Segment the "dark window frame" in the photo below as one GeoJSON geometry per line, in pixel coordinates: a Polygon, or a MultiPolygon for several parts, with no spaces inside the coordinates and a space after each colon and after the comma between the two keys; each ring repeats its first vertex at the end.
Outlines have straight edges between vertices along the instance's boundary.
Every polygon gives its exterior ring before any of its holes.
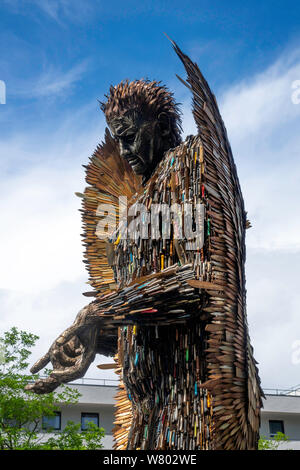
{"type": "Polygon", "coordinates": [[[269,427],[270,437],[274,437],[275,436],[277,432],[282,432],[284,435],[284,421],[282,420],[269,420],[269,427]],[[272,432],[271,427],[271,426],[273,423],[280,424],[281,429],[280,431],[272,432]]]}
{"type": "Polygon", "coordinates": [[[42,416],[42,429],[44,430],[48,430],[50,429],[54,431],[58,431],[61,430],[61,411],[55,411],[55,416],[50,416],[45,416],[47,415],[42,416]],[[54,418],[56,416],[57,417],[59,418],[59,427],[54,427],[45,425],[44,420],[44,418],[49,419],[54,418]]]}
{"type": "Polygon", "coordinates": [[[99,413],[95,412],[81,412],[81,430],[84,431],[88,429],[83,426],[83,418],[93,417],[95,418],[96,416],[97,420],[97,427],[99,427],[99,413]]]}

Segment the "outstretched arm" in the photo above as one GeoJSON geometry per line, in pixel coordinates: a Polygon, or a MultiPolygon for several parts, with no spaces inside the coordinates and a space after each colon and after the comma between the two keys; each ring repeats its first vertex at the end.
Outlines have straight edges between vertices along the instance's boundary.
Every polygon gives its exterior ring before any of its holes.
{"type": "Polygon", "coordinates": [[[53,370],[47,378],[37,380],[34,384],[29,384],[24,388],[39,394],[52,392],[62,383],[66,383],[75,380],[84,376],[91,363],[93,362],[96,354],[115,354],[117,346],[117,329],[106,326],[101,328],[101,332],[99,335],[99,329],[101,326],[101,320],[95,318],[95,306],[91,304],[81,309],[77,315],[73,324],[68,328],[55,340],[46,354],[35,363],[31,370],[33,374],[37,373],[51,362],[53,370]]]}
{"type": "Polygon", "coordinates": [[[201,311],[199,308],[202,299],[197,288],[197,283],[193,269],[191,264],[182,266],[174,265],[158,273],[154,273],[137,279],[129,286],[92,303],[96,308],[96,318],[101,318],[104,325],[108,323],[120,326],[131,324],[150,325],[164,325],[172,323],[178,323],[191,315],[201,311]]]}
{"type": "Polygon", "coordinates": [[[47,354],[40,359],[31,369],[31,373],[36,373],[51,362],[53,366],[53,370],[49,377],[30,384],[26,388],[37,393],[47,393],[53,391],[59,384],[69,382],[82,377],[95,357],[96,353],[113,355],[116,351],[117,327],[130,324],[151,325],[165,325],[183,322],[192,315],[200,314],[204,298],[199,293],[199,288],[204,289],[221,288],[210,283],[197,281],[191,265],[180,266],[175,265],[160,272],[136,279],[131,285],[96,300],[80,311],[71,327],[65,330],[52,345],[47,354]]]}

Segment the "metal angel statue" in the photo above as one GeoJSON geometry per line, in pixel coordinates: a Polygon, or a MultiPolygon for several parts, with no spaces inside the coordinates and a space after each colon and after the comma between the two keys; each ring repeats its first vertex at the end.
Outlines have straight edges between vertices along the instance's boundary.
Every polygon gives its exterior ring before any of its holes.
{"type": "Polygon", "coordinates": [[[204,449],[256,449],[257,445],[263,394],[249,337],[246,313],[245,265],[245,233],[248,223],[236,169],[226,131],[216,100],[198,67],[171,41],[186,70],[187,82],[181,80],[193,93],[193,113],[199,133],[182,141],[180,113],[171,93],[158,82],[142,80],[121,83],[111,87],[105,102],[101,104],[108,126],[105,133],[105,142],[98,146],[86,168],[87,187],[82,197],[83,238],[85,249],[85,258],[93,291],[85,294],[94,296],[95,300],[79,312],[73,324],[56,339],[45,356],[31,368],[35,373],[51,362],[54,368],[49,377],[26,387],[37,393],[47,393],[64,383],[83,377],[97,353],[114,357],[116,371],[120,377],[114,427],[115,449],[197,450],[204,449]]]}

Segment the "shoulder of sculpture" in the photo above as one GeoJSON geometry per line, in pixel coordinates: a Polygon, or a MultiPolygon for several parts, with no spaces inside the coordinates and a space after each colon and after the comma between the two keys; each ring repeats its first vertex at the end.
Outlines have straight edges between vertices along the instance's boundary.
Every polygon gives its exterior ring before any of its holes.
{"type": "Polygon", "coordinates": [[[188,135],[179,145],[173,148],[170,148],[165,154],[165,158],[170,155],[177,155],[182,154],[182,152],[187,150],[192,149],[200,145],[202,141],[199,135],[188,135]]]}
{"type": "Polygon", "coordinates": [[[185,137],[185,138],[178,146],[174,148],[169,150],[168,152],[173,151],[183,150],[185,148],[192,148],[197,146],[201,143],[201,139],[199,135],[189,135],[185,137]]]}
{"type": "Polygon", "coordinates": [[[193,135],[189,135],[177,146],[169,149],[165,152],[164,157],[160,162],[154,174],[156,177],[159,170],[160,171],[166,167],[172,166],[174,160],[183,154],[189,154],[188,151],[197,147],[201,144],[201,140],[198,135],[194,136],[193,135]]]}
{"type": "Polygon", "coordinates": [[[193,145],[201,138],[197,135],[188,135],[183,142],[183,144],[193,145]]]}

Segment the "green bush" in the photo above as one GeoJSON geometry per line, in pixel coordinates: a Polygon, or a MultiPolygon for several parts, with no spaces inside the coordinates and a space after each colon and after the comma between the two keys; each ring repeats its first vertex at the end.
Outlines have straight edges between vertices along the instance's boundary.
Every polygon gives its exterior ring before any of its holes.
{"type": "MultiPolygon", "coordinates": [[[[277,432],[272,439],[266,438],[265,436],[261,436],[258,443],[258,450],[277,450],[280,444],[289,440],[288,436],[281,432],[277,432]]],[[[293,449],[288,449],[291,450],[293,449]]]]}
{"type": "Polygon", "coordinates": [[[31,353],[30,349],[34,346],[38,337],[32,334],[13,327],[10,331],[5,332],[0,339],[0,450],[52,450],[56,449],[65,450],[84,450],[102,448],[101,440],[104,435],[104,428],[99,428],[93,423],[88,423],[88,431],[81,431],[80,424],[69,422],[63,431],[50,435],[51,430],[41,433],[41,421],[43,416],[54,416],[57,409],[57,403],[72,404],[77,403],[80,393],[75,389],[61,385],[61,392],[38,395],[24,389],[27,384],[38,379],[38,374],[26,374],[25,372],[29,365],[27,361],[31,353]]]}

